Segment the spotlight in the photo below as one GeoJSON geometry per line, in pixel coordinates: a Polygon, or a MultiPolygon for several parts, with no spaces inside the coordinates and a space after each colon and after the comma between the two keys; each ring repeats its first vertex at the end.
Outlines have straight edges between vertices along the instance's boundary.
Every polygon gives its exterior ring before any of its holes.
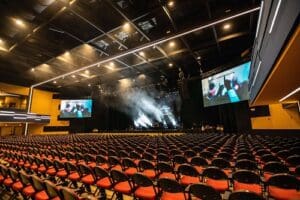
{"type": "Polygon", "coordinates": [[[124,30],[129,30],[130,28],[130,24],[131,23],[127,22],[126,23],[125,22],[123,26],[124,30]]]}
{"type": "Polygon", "coordinates": [[[169,67],[173,67],[173,63],[169,63],[168,65],[169,67]]]}
{"type": "Polygon", "coordinates": [[[175,42],[174,41],[170,41],[172,42],[169,42],[169,47],[174,47],[175,46],[175,42]]]}
{"type": "Polygon", "coordinates": [[[175,1],[169,1],[167,5],[170,7],[173,7],[175,3],[173,2],[175,1]]]}
{"type": "Polygon", "coordinates": [[[225,30],[229,30],[231,28],[231,24],[227,24],[229,23],[225,24],[224,23],[223,29],[225,30]]]}
{"type": "Polygon", "coordinates": [[[24,22],[20,19],[15,19],[14,22],[15,20],[15,24],[22,27],[25,26],[24,22]]]}
{"type": "Polygon", "coordinates": [[[53,84],[56,84],[57,82],[58,81],[53,81],[53,84]]]}
{"type": "Polygon", "coordinates": [[[110,66],[114,66],[115,65],[114,62],[110,62],[109,64],[110,66]]]}
{"type": "Polygon", "coordinates": [[[73,78],[76,78],[76,76],[74,75],[70,76],[73,78]]]}
{"type": "Polygon", "coordinates": [[[89,74],[91,72],[89,70],[85,70],[85,74],[89,74]]]}
{"type": "Polygon", "coordinates": [[[88,87],[91,87],[91,84],[88,84],[88,87]]]}
{"type": "Polygon", "coordinates": [[[145,53],[142,51],[138,53],[140,54],[139,55],[143,57],[145,57],[145,53]]]}
{"type": "Polygon", "coordinates": [[[34,72],[36,70],[33,68],[31,68],[31,71],[34,72]]]}

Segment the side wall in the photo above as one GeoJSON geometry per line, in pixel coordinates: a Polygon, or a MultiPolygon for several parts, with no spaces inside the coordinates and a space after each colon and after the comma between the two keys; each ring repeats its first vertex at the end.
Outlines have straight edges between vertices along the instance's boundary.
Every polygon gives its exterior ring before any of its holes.
{"type": "MultiPolygon", "coordinates": [[[[60,100],[58,99],[52,99],[52,97],[54,93],[46,91],[35,89],[34,88],[33,94],[31,112],[33,113],[49,115],[51,116],[50,123],[48,124],[29,124],[28,131],[29,134],[46,134],[43,130],[45,125],[46,126],[69,126],[69,121],[59,121],[58,122],[57,117],[59,114],[59,108],[60,100]]],[[[29,88],[13,85],[2,83],[0,83],[0,91],[4,91],[10,93],[19,94],[28,96],[29,92],[29,88]]],[[[3,128],[3,132],[5,129],[5,133],[8,133],[7,128],[3,128]]],[[[60,132],[61,133],[65,133],[67,134],[69,132],[60,132]]],[[[51,132],[46,132],[47,134],[51,134],[51,132]]],[[[54,132],[56,134],[59,132],[54,132]]]]}
{"type": "Polygon", "coordinates": [[[289,109],[283,109],[281,104],[273,104],[269,105],[270,112],[270,116],[266,117],[259,117],[251,118],[252,128],[253,129],[276,129],[274,130],[281,129],[287,129],[300,130],[300,116],[299,112],[297,108],[289,109]]]}

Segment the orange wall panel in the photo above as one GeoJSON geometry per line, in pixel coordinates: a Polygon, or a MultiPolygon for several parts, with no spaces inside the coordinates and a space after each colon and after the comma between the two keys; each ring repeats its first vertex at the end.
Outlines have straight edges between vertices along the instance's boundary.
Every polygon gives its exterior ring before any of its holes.
{"type": "Polygon", "coordinates": [[[253,129],[300,129],[300,117],[299,112],[297,108],[289,109],[283,109],[281,104],[270,104],[269,106],[270,112],[270,116],[266,117],[259,117],[251,118],[252,128],[253,129]]]}

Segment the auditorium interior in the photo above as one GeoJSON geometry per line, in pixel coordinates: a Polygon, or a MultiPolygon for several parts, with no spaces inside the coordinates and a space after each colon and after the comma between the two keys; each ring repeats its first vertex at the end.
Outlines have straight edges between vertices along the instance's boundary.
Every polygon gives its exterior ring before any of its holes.
{"type": "Polygon", "coordinates": [[[93,0],[0,0],[0,200],[220,200],[300,200],[300,66],[300,0],[93,0]]]}

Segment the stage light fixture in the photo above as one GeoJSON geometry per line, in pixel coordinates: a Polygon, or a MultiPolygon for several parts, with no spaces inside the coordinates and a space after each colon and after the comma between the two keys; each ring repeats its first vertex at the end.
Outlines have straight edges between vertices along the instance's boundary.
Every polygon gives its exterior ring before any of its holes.
{"type": "Polygon", "coordinates": [[[14,19],[15,24],[21,27],[24,27],[25,26],[24,22],[20,19],[14,19]]]}
{"type": "Polygon", "coordinates": [[[169,1],[167,5],[170,7],[174,7],[175,4],[174,1],[169,1]]]}
{"type": "Polygon", "coordinates": [[[169,67],[173,67],[173,63],[169,63],[168,65],[169,67]]]}
{"type": "Polygon", "coordinates": [[[223,25],[223,29],[225,30],[229,30],[231,28],[231,24],[227,23],[223,25]]]}

